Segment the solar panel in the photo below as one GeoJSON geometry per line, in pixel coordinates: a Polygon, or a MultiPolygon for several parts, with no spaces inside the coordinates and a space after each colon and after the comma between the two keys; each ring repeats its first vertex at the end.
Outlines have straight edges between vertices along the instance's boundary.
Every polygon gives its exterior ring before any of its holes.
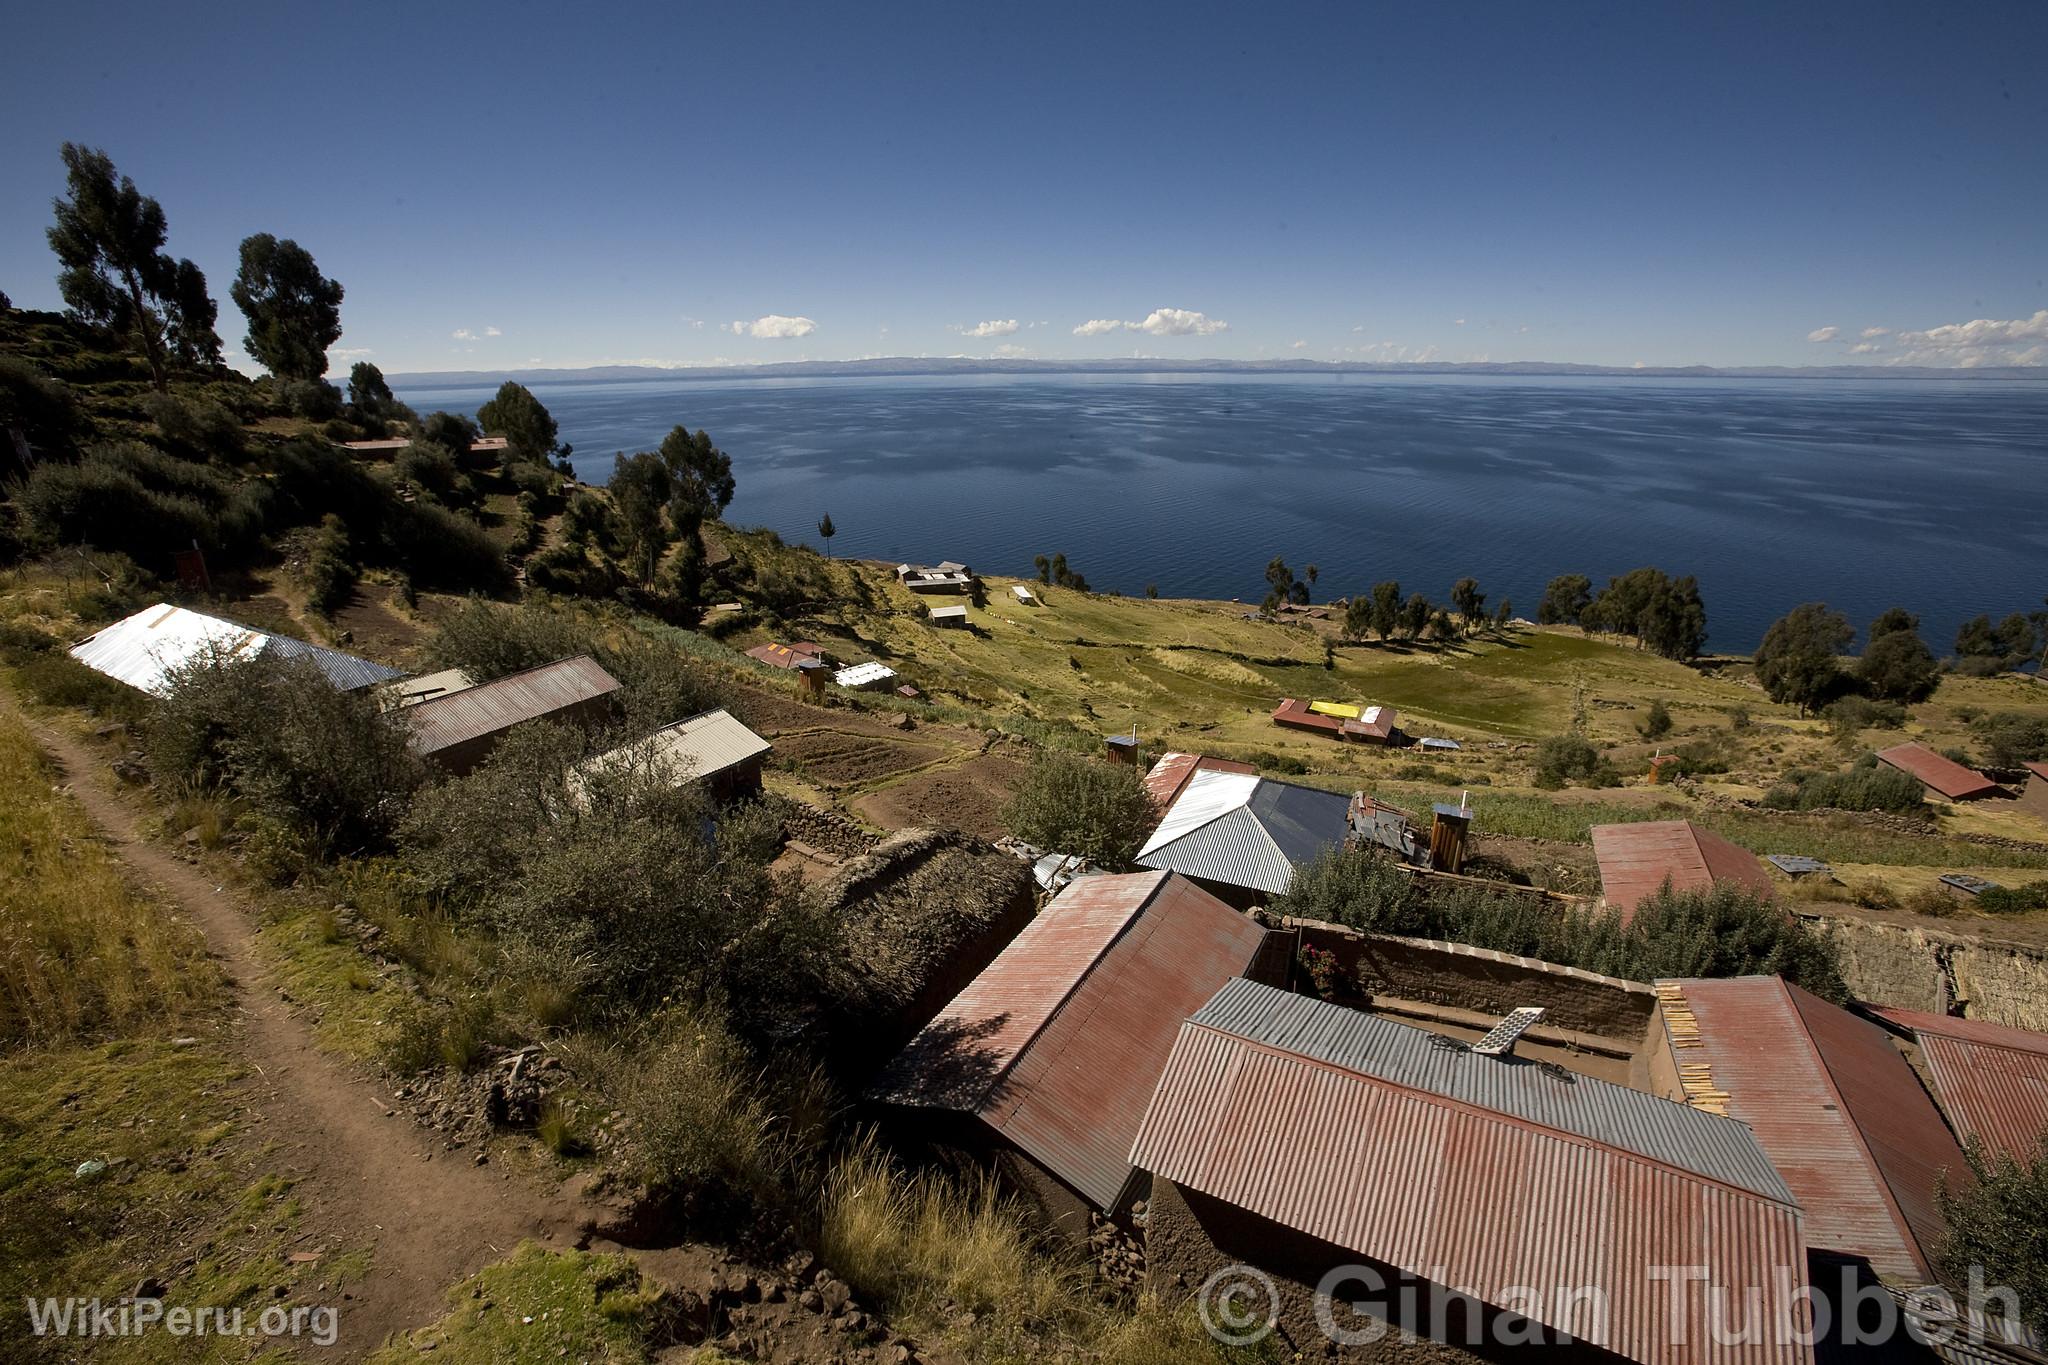
{"type": "Polygon", "coordinates": [[[1520,1036],[1541,1019],[1545,1011],[1540,1007],[1517,1007],[1498,1023],[1471,1049],[1479,1055],[1500,1056],[1509,1053],[1520,1036]]]}
{"type": "Polygon", "coordinates": [[[1831,874],[1831,867],[1825,862],[1808,856],[1771,854],[1767,856],[1767,860],[1789,876],[1796,877],[1810,875],[1831,874]]]}
{"type": "Polygon", "coordinates": [[[1984,891],[1998,888],[1998,883],[1968,874],[1955,873],[1940,875],[1938,881],[1973,896],[1979,895],[1984,891]]]}

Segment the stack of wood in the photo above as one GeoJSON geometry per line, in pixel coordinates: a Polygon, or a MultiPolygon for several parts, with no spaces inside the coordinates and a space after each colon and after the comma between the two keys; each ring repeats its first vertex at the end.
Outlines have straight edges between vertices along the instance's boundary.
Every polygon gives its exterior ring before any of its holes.
{"type": "Polygon", "coordinates": [[[1702,1061],[1687,1061],[1683,1053],[1704,1047],[1703,1035],[1697,1018],[1677,984],[1660,983],[1655,988],[1666,1030],[1676,1056],[1680,1084],[1689,1105],[1726,1117],[1730,1096],[1714,1084],[1710,1063],[1702,1061]]]}

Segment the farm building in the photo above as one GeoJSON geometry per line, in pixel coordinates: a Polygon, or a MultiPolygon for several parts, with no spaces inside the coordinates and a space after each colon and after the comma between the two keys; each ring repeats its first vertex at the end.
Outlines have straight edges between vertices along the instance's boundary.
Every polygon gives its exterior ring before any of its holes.
{"type": "Polygon", "coordinates": [[[822,647],[813,642],[801,641],[788,644],[774,643],[764,644],[745,651],[747,656],[781,670],[796,670],[808,663],[822,663],[828,660],[822,647]]]}
{"type": "Polygon", "coordinates": [[[913,592],[924,593],[965,593],[972,589],[973,576],[967,565],[950,561],[946,561],[934,566],[918,566],[905,563],[897,566],[895,574],[900,585],[913,592]]]}
{"type": "Polygon", "coordinates": [[[1744,1124],[1614,1084],[1559,1075],[1525,1058],[1450,1046],[1437,1034],[1246,980],[1231,981],[1182,1025],[1132,1146],[1132,1161],[1153,1175],[1146,1233],[1147,1273],[1154,1291],[1180,1299],[1226,1266],[1253,1266],[1270,1280],[1281,1355],[1321,1358],[1327,1339],[1315,1315],[1315,1287],[1329,1268],[1355,1264],[1374,1273],[1343,1284],[1346,1325],[1400,1327],[1435,1342],[1359,1356],[1370,1359],[1501,1360],[1503,1340],[1550,1346],[1546,1359],[1805,1364],[1812,1350],[1776,1326],[1796,1321],[1795,1280],[1806,1265],[1799,1210],[1786,1184],[1744,1124]],[[1694,1267],[1732,1303],[1759,1315],[1757,1338],[1733,1343],[1712,1328],[1710,1295],[1677,1293],[1655,1267],[1694,1267]]]}
{"type": "Polygon", "coordinates": [[[1386,745],[1397,741],[1397,712],[1391,707],[1327,701],[1306,701],[1285,697],[1271,715],[1276,725],[1331,735],[1352,742],[1386,745]]]}
{"type": "Polygon", "coordinates": [[[870,661],[838,669],[833,676],[834,683],[843,688],[859,690],[880,687],[888,683],[897,676],[894,670],[883,664],[870,661]]]}
{"type": "Polygon", "coordinates": [[[1865,1262],[1885,1282],[1908,1288],[1934,1280],[1931,1256],[1943,1231],[1935,1194],[1945,1173],[1952,1182],[1970,1180],[1964,1154],[1909,1064],[1883,1029],[1774,976],[1660,981],[1657,988],[1672,1059],[1690,1102],[1749,1124],[1806,1214],[1806,1240],[1812,1248],[1865,1262]]]}
{"type": "Polygon", "coordinates": [[[406,708],[413,750],[447,771],[460,776],[479,766],[509,730],[526,722],[542,719],[589,725],[609,717],[620,684],[589,656],[580,655],[515,673],[406,708]]]}
{"type": "Polygon", "coordinates": [[[2028,775],[2020,797],[2020,809],[2048,822],[2048,762],[2029,762],[2024,765],[2028,775]]]}
{"type": "Polygon", "coordinates": [[[1883,1022],[1913,1038],[1935,1094],[1954,1131],[1963,1141],[1980,1140],[1991,1155],[2006,1155],[2023,1162],[2033,1158],[2048,1127],[2048,1035],[1977,1020],[1887,1008],[1873,1010],[1883,1022]]]}
{"type": "MultiPolygon", "coordinates": [[[[339,443],[345,448],[358,454],[380,459],[394,458],[413,444],[411,437],[397,437],[339,443]]],[[[471,442],[466,450],[473,455],[502,456],[508,448],[508,438],[486,436],[471,442]]]]}
{"type": "Polygon", "coordinates": [[[94,670],[150,695],[162,697],[169,689],[172,672],[210,657],[289,659],[302,657],[315,665],[335,688],[351,692],[403,679],[402,671],[322,646],[266,632],[160,601],[101,630],[70,648],[70,655],[94,670]]]}
{"type": "Polygon", "coordinates": [[[1039,599],[1031,589],[1022,584],[1014,584],[1011,590],[1012,594],[1016,601],[1022,605],[1033,606],[1039,605],[1039,599]]]}
{"type": "Polygon", "coordinates": [[[1240,909],[1287,890],[1296,867],[1309,862],[1327,850],[1342,847],[1348,835],[1348,798],[1337,793],[1263,778],[1247,773],[1196,769],[1136,857],[1139,866],[1179,872],[1240,909]]]}
{"type": "Polygon", "coordinates": [[[1879,760],[1916,778],[1931,792],[1950,801],[1970,800],[2003,794],[2003,789],[1996,783],[1971,769],[1917,743],[1908,743],[1881,750],[1876,754],[1879,760]]]}
{"type": "Polygon", "coordinates": [[[1591,835],[1602,882],[1604,903],[1629,919],[1640,902],[1655,893],[1668,881],[1673,891],[1702,890],[1724,881],[1732,881],[1771,897],[1775,895],[1771,879],[1755,855],[1717,834],[1686,821],[1656,821],[1592,826],[1591,835]]]}
{"type": "Polygon", "coordinates": [[[1182,877],[1160,872],[1080,877],[1055,899],[883,1070],[868,1095],[937,1141],[994,1151],[1003,1170],[1064,1227],[1085,1232],[1091,1210],[1123,1215],[1144,1193],[1142,1174],[1131,1164],[1131,1141],[1182,1020],[1227,982],[1254,965],[1266,931],[1182,877]]]}
{"type": "Polygon", "coordinates": [[[762,764],[772,745],[721,707],[677,722],[630,743],[583,761],[571,775],[571,791],[580,792],[590,776],[601,771],[627,769],[642,764],[659,771],[672,786],[704,782],[714,799],[723,801],[760,792],[762,784],[762,764]]]}
{"type": "Polygon", "coordinates": [[[460,669],[447,669],[402,679],[380,686],[377,693],[386,709],[407,707],[438,697],[464,690],[474,684],[469,676],[460,669]]]}
{"type": "Polygon", "coordinates": [[[964,628],[968,623],[968,608],[963,605],[950,606],[934,608],[929,612],[929,622],[932,626],[942,628],[964,628]]]}
{"type": "Polygon", "coordinates": [[[1170,751],[1161,756],[1150,769],[1145,779],[1146,792],[1162,813],[1171,806],[1187,783],[1197,771],[1213,771],[1253,774],[1257,771],[1253,765],[1197,754],[1170,751]]]}

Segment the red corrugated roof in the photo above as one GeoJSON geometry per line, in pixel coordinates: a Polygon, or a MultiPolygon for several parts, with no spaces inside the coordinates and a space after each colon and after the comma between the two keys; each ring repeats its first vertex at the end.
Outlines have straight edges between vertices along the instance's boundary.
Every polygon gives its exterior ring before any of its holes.
{"type": "Polygon", "coordinates": [[[2048,780],[2048,762],[2038,762],[2028,761],[2023,766],[2033,775],[2044,780],[2048,780]]]}
{"type": "Polygon", "coordinates": [[[1260,926],[1177,874],[1147,872],[1077,878],[888,1065],[869,1094],[882,1102],[974,1114],[1098,1207],[1111,1208],[1131,1174],[1130,1144],[1181,1021],[1251,965],[1266,934],[1260,926]]]}
{"type": "Polygon", "coordinates": [[[1341,718],[1310,710],[1308,702],[1292,698],[1284,698],[1272,713],[1272,720],[1277,724],[1297,728],[1314,730],[1341,735],[1345,723],[1341,718]]]}
{"type": "Polygon", "coordinates": [[[430,754],[530,720],[547,716],[617,691],[622,685],[586,654],[514,673],[480,685],[426,700],[407,709],[404,715],[411,728],[412,746],[421,754],[430,754]]]}
{"type": "Polygon", "coordinates": [[[1707,1064],[1713,1089],[1728,1094],[1728,1115],[1748,1123],[1806,1212],[1806,1241],[1816,1248],[1865,1259],[1888,1282],[1917,1285],[1933,1280],[1928,1255],[1942,1233],[1935,1192],[1943,1174],[1969,1179],[1964,1155],[1909,1064],[1882,1029],[1775,977],[1672,981],[1697,1020],[1697,1046],[1686,1046],[1674,1036],[1673,1056],[1682,1064],[1707,1064]]]}
{"type": "Polygon", "coordinates": [[[748,656],[781,669],[794,669],[807,661],[822,659],[823,651],[817,644],[809,642],[798,642],[790,644],[769,643],[745,651],[748,656]]]}
{"type": "Polygon", "coordinates": [[[1643,899],[1657,892],[1668,878],[1674,890],[1703,890],[1722,880],[1735,881],[1768,894],[1774,894],[1773,883],[1755,855],[1713,832],[1684,821],[1660,821],[1592,826],[1591,833],[1606,902],[1628,918],[1643,899]]]}
{"type": "Polygon", "coordinates": [[[1751,1343],[1716,1341],[1704,1294],[1649,1275],[1652,1267],[1700,1267],[1742,1312],[1762,1310],[1798,1323],[1790,1289],[1804,1278],[1806,1253],[1796,1206],[1601,1142],[1291,1052],[1192,1021],[1183,1026],[1131,1154],[1142,1169],[1286,1226],[1488,1302],[1529,1312],[1518,1287],[1542,1286],[1532,1318],[1632,1360],[1674,1365],[1711,1361],[1806,1362],[1811,1350],[1773,1330],[1751,1343]],[[1557,1296],[1566,1285],[1601,1296],[1606,1312],[1572,1314],[1557,1296]]]}
{"type": "Polygon", "coordinates": [[[1895,1009],[1881,1009],[1874,1012],[1915,1035],[1945,1113],[1961,1138],[1980,1140],[1990,1152],[2028,1161],[2038,1154],[2048,1131],[2048,1035],[1967,1019],[1895,1009]]]}
{"type": "Polygon", "coordinates": [[[2000,792],[1998,784],[1980,774],[1917,743],[1907,743],[1879,751],[1876,756],[1881,760],[1915,777],[1930,789],[1951,800],[1971,799],[2000,792]]]}
{"type": "Polygon", "coordinates": [[[1171,805],[1196,771],[1218,771],[1251,774],[1257,771],[1253,765],[1198,754],[1167,752],[1153,765],[1145,779],[1145,787],[1154,804],[1162,811],[1171,805]]]}

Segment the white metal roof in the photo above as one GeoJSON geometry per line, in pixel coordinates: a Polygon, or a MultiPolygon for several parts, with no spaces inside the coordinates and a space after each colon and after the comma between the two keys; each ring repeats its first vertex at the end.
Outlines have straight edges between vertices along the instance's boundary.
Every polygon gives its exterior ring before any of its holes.
{"type": "Polygon", "coordinates": [[[868,686],[896,676],[894,670],[878,662],[867,662],[840,669],[834,675],[834,682],[841,687],[856,688],[868,686]]]}
{"type": "Polygon", "coordinates": [[[1031,602],[1037,600],[1032,591],[1022,584],[1012,585],[1012,592],[1020,602],[1031,602]]]}
{"type": "Polygon", "coordinates": [[[968,614],[967,609],[963,604],[931,609],[930,616],[934,619],[958,619],[965,620],[968,614]]]}
{"type": "Polygon", "coordinates": [[[1141,866],[1175,871],[1193,878],[1279,894],[1290,886],[1295,868],[1342,844],[1349,835],[1349,800],[1340,794],[1240,773],[1197,770],[1136,858],[1141,866]]]}
{"type": "Polygon", "coordinates": [[[570,788],[579,790],[586,775],[645,762],[658,766],[674,786],[720,773],[771,752],[772,745],[721,707],[677,722],[632,742],[583,761],[570,776],[570,788]]]}
{"type": "Polygon", "coordinates": [[[266,633],[247,626],[160,602],[101,630],[72,648],[70,654],[91,668],[151,695],[162,696],[168,691],[168,674],[213,652],[230,657],[252,657],[266,652],[278,657],[307,657],[338,688],[349,690],[399,679],[400,671],[321,646],[266,633]]]}
{"type": "Polygon", "coordinates": [[[1257,775],[1197,770],[1138,855],[1140,859],[1229,813],[1246,806],[1260,780],[1257,775]]]}

